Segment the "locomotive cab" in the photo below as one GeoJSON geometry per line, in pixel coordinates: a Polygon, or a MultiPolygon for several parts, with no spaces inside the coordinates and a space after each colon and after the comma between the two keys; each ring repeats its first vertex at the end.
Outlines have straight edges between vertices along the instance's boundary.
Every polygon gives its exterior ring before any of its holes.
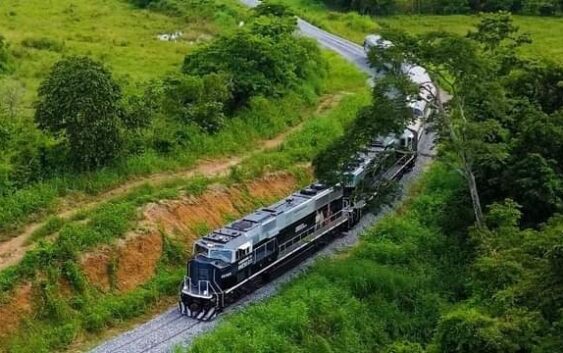
{"type": "Polygon", "coordinates": [[[201,313],[204,315],[216,307],[221,299],[222,288],[228,287],[234,259],[234,252],[229,249],[225,249],[218,246],[212,247],[200,240],[194,246],[194,257],[187,263],[187,275],[182,284],[180,307],[182,312],[191,316],[194,313],[201,313]]]}

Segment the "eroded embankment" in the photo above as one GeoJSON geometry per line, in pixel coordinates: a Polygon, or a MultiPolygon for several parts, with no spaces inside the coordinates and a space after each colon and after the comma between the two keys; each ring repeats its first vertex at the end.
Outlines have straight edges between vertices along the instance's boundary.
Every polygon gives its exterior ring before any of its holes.
{"type": "MultiPolygon", "coordinates": [[[[78,268],[86,280],[86,287],[101,299],[106,295],[124,295],[153,279],[163,255],[164,243],[167,239],[172,239],[184,248],[184,256],[188,256],[194,240],[204,233],[265,203],[272,202],[290,193],[298,187],[299,181],[296,177],[288,173],[274,173],[243,184],[224,185],[212,184],[199,196],[184,194],[173,200],[162,200],[146,204],[138,210],[141,216],[136,226],[121,239],[110,245],[101,246],[87,252],[79,257],[78,268]]],[[[4,297],[0,305],[0,315],[2,322],[0,326],[0,339],[4,339],[22,329],[21,321],[34,316],[41,304],[40,287],[45,285],[45,276],[39,275],[36,280],[19,285],[4,297]]],[[[80,293],[63,281],[59,281],[54,285],[58,286],[57,292],[69,303],[79,297],[80,293]]]]}

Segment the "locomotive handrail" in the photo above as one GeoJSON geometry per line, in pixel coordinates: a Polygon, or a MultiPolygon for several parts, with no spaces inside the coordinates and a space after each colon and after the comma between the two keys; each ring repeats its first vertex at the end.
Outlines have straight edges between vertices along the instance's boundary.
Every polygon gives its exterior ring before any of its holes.
{"type": "Polygon", "coordinates": [[[301,240],[305,239],[309,236],[314,234],[316,231],[321,229],[329,224],[334,221],[342,215],[342,209],[321,222],[320,226],[316,223],[299,233],[295,236],[281,244],[280,244],[279,248],[279,252],[283,254],[284,253],[291,250],[295,245],[299,245],[301,240]]]}
{"type": "MultiPolygon", "coordinates": [[[[230,293],[250,280],[258,276],[264,272],[277,265],[293,254],[297,252],[307,245],[306,243],[298,243],[298,246],[290,250],[288,249],[286,253],[281,256],[275,261],[260,270],[234,286],[227,289],[223,292],[226,294],[230,293]]],[[[316,240],[325,234],[346,222],[348,218],[344,216],[344,212],[340,211],[328,218],[335,218],[329,223],[325,223],[321,229],[315,232],[315,236],[310,239],[312,241],[316,240]],[[338,215],[342,216],[338,218],[335,217],[338,215]]]]}
{"type": "Polygon", "coordinates": [[[187,289],[187,293],[194,296],[204,298],[211,298],[213,295],[210,293],[218,294],[213,285],[210,281],[206,280],[198,280],[196,284],[192,283],[191,277],[185,276],[184,280],[186,284],[187,289]]]}

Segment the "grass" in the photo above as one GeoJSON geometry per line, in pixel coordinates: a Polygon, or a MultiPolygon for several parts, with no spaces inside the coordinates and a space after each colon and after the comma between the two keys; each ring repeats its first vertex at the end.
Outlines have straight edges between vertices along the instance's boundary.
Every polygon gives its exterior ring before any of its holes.
{"type": "MultiPolygon", "coordinates": [[[[522,54],[528,57],[532,57],[549,59],[563,65],[563,45],[560,44],[563,40],[563,19],[556,17],[518,16],[514,15],[515,24],[520,27],[520,31],[529,33],[532,39],[532,44],[524,46],[521,50],[522,54]]],[[[456,33],[462,35],[466,34],[479,20],[479,16],[460,15],[440,16],[395,16],[387,18],[375,18],[378,23],[404,29],[411,33],[423,33],[435,30],[442,30],[456,33]]]]}
{"type": "Polygon", "coordinates": [[[5,36],[15,57],[15,69],[10,78],[19,81],[26,89],[26,101],[29,105],[35,96],[36,89],[51,67],[57,60],[66,55],[88,55],[103,62],[111,68],[120,83],[132,87],[137,83],[155,79],[170,71],[178,70],[186,53],[191,50],[196,42],[207,40],[228,26],[234,27],[237,22],[233,17],[230,23],[204,18],[188,21],[181,16],[170,16],[152,11],[138,9],[125,0],[109,0],[97,1],[77,0],[70,2],[63,0],[42,1],[38,0],[7,0],[0,2],[0,34],[5,36]],[[182,30],[184,35],[182,40],[177,42],[165,42],[157,40],[156,36],[160,33],[168,33],[182,30]]]}
{"type": "MultiPolygon", "coordinates": [[[[26,255],[22,263],[0,272],[0,292],[8,294],[19,283],[28,280],[40,285],[41,290],[33,300],[41,314],[27,320],[17,333],[7,340],[0,343],[0,347],[11,352],[32,352],[58,350],[65,350],[79,338],[87,343],[97,339],[109,327],[120,327],[149,310],[163,300],[176,295],[178,281],[185,270],[186,244],[178,244],[164,235],[165,249],[153,279],[128,293],[112,292],[104,294],[99,292],[85,280],[77,264],[80,255],[93,247],[105,244],[113,244],[138,223],[138,208],[151,201],[176,198],[179,194],[198,195],[204,192],[209,184],[218,182],[224,184],[245,183],[269,171],[284,170],[290,171],[301,184],[308,182],[310,177],[299,164],[306,162],[344,132],[347,125],[354,119],[359,108],[369,103],[370,96],[365,84],[365,76],[334,54],[328,54],[330,59],[329,77],[325,91],[335,93],[345,91],[345,95],[337,106],[305,120],[302,128],[291,133],[284,144],[278,149],[254,154],[229,176],[217,179],[198,178],[180,179],[158,187],[142,186],[121,197],[102,203],[97,207],[82,214],[79,219],[62,222],[54,217],[33,235],[38,241],[36,249],[26,255]],[[63,277],[71,286],[71,295],[63,298],[58,284],[63,277]],[[50,239],[51,232],[58,232],[56,239],[50,239]]],[[[252,199],[249,203],[252,207],[262,205],[264,200],[252,199]]],[[[202,226],[197,229],[203,233],[209,229],[202,226]]],[[[233,215],[227,214],[225,220],[232,219],[233,215]]]]}
{"type": "MultiPolygon", "coordinates": [[[[431,31],[442,30],[464,35],[480,20],[478,15],[450,15],[446,16],[432,15],[404,15],[385,17],[372,17],[352,12],[343,12],[333,11],[327,8],[321,0],[280,0],[280,2],[287,4],[294,9],[296,13],[315,24],[329,31],[340,35],[361,44],[367,34],[378,32],[382,25],[387,25],[404,30],[410,33],[417,34],[431,31]]],[[[563,46],[559,43],[563,42],[563,20],[559,17],[519,16],[514,15],[515,24],[519,26],[521,31],[530,33],[533,43],[522,48],[522,54],[531,57],[550,59],[563,65],[563,46]]]]}

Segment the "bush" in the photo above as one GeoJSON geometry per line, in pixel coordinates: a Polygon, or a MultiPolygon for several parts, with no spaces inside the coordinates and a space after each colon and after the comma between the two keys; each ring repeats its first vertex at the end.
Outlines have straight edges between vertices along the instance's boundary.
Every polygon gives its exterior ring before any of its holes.
{"type": "Polygon", "coordinates": [[[218,72],[228,75],[232,81],[232,87],[233,107],[245,106],[254,96],[277,97],[282,96],[305,80],[323,75],[325,66],[317,46],[309,40],[302,38],[294,38],[293,33],[296,23],[294,18],[275,18],[271,16],[258,16],[250,27],[239,31],[233,35],[221,37],[209,44],[194,51],[186,56],[183,67],[183,72],[187,74],[203,76],[218,72]]]}
{"type": "Polygon", "coordinates": [[[113,79],[110,72],[99,63],[85,57],[71,57],[63,59],[56,64],[45,81],[41,84],[38,94],[39,98],[35,115],[35,120],[41,129],[66,138],[69,144],[74,166],[79,169],[93,169],[106,164],[118,156],[121,145],[120,125],[122,116],[121,97],[121,89],[113,79]]]}
{"type": "Polygon", "coordinates": [[[201,128],[204,132],[211,133],[216,133],[224,126],[226,117],[225,110],[231,99],[231,82],[230,77],[224,74],[211,73],[203,76],[177,75],[168,77],[164,83],[164,110],[171,116],[184,123],[192,123],[201,128]]]}
{"type": "Polygon", "coordinates": [[[22,46],[39,50],[44,50],[56,52],[61,52],[64,48],[64,44],[52,39],[43,37],[41,38],[27,38],[22,41],[22,46]]]}

